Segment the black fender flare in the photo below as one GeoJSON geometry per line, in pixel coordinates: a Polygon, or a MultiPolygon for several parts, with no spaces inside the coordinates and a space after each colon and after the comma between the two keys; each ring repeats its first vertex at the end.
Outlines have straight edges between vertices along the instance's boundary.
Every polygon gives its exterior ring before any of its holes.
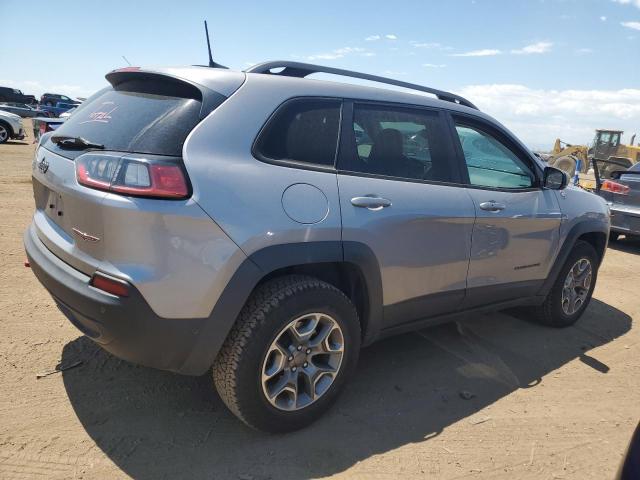
{"type": "Polygon", "coordinates": [[[538,295],[546,297],[551,289],[557,278],[569,255],[577,241],[583,235],[593,233],[604,234],[606,239],[602,247],[602,251],[599,252],[601,261],[607,248],[609,231],[606,224],[601,221],[593,219],[589,219],[580,222],[573,226],[567,234],[550,271],[539,292],[538,295]]]}
{"type": "Polygon", "coordinates": [[[369,247],[360,242],[318,241],[283,244],[266,247],[251,254],[240,265],[222,292],[211,313],[204,321],[202,329],[192,350],[180,368],[179,373],[191,375],[200,375],[205,373],[212,365],[229,332],[250,295],[263,278],[280,269],[308,264],[327,263],[351,263],[359,269],[366,288],[368,301],[366,327],[362,345],[368,345],[376,339],[382,327],[382,284],[379,264],[375,255],[369,247]]]}

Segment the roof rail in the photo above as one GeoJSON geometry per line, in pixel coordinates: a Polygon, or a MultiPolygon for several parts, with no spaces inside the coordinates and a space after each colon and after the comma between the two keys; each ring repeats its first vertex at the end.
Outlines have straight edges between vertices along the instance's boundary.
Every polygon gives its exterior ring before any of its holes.
{"type": "Polygon", "coordinates": [[[384,77],[342,69],[298,62],[286,61],[271,61],[255,65],[246,70],[246,73],[255,73],[277,75],[302,78],[315,73],[325,73],[355,78],[402,87],[413,90],[421,91],[435,95],[438,99],[455,103],[478,110],[475,105],[463,97],[452,93],[432,88],[384,77]],[[281,72],[273,72],[272,70],[282,68],[281,72]]]}

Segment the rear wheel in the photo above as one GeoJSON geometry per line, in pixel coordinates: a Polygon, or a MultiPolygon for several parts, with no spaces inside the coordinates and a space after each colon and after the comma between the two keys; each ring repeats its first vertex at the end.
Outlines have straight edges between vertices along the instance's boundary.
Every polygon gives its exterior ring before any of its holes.
{"type": "Polygon", "coordinates": [[[334,402],[356,365],[360,346],[360,327],[356,310],[351,302],[342,292],[331,285],[311,277],[292,275],[268,281],[254,292],[248,301],[223,346],[213,367],[213,376],[216,387],[223,401],[234,414],[251,427],[268,432],[284,432],[302,428],[316,420],[334,402]]]}
{"type": "Polygon", "coordinates": [[[566,327],[574,324],[584,312],[591,298],[597,276],[598,260],[595,249],[588,243],[583,241],[578,241],[563,267],[543,304],[535,309],[535,319],[543,324],[555,327],[566,327]]]}

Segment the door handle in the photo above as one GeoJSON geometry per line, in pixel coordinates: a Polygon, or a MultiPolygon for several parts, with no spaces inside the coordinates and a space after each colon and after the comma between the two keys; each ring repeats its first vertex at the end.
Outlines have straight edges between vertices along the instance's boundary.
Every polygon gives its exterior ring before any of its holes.
{"type": "Polygon", "coordinates": [[[392,202],[389,200],[381,197],[373,196],[362,196],[358,197],[353,197],[351,200],[352,205],[357,207],[366,208],[372,210],[379,210],[383,208],[391,206],[392,202]]]}
{"type": "Polygon", "coordinates": [[[479,204],[479,207],[483,210],[492,212],[496,212],[504,210],[507,206],[505,204],[494,201],[486,201],[488,202],[483,202],[479,204]]]}

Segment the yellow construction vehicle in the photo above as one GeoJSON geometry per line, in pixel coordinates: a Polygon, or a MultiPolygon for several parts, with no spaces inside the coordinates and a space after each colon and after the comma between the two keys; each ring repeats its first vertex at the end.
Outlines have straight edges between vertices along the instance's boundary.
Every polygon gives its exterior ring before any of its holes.
{"type": "Polygon", "coordinates": [[[636,163],[640,162],[640,145],[634,146],[635,134],[631,137],[630,145],[624,145],[620,143],[624,131],[597,129],[593,142],[590,146],[580,145],[571,145],[557,138],[550,156],[547,159],[547,163],[568,173],[572,178],[575,174],[577,165],[579,164],[579,172],[586,173],[592,165],[592,160],[608,162],[602,165],[600,173],[601,178],[609,178],[610,172],[617,170],[625,170],[636,163]]]}

